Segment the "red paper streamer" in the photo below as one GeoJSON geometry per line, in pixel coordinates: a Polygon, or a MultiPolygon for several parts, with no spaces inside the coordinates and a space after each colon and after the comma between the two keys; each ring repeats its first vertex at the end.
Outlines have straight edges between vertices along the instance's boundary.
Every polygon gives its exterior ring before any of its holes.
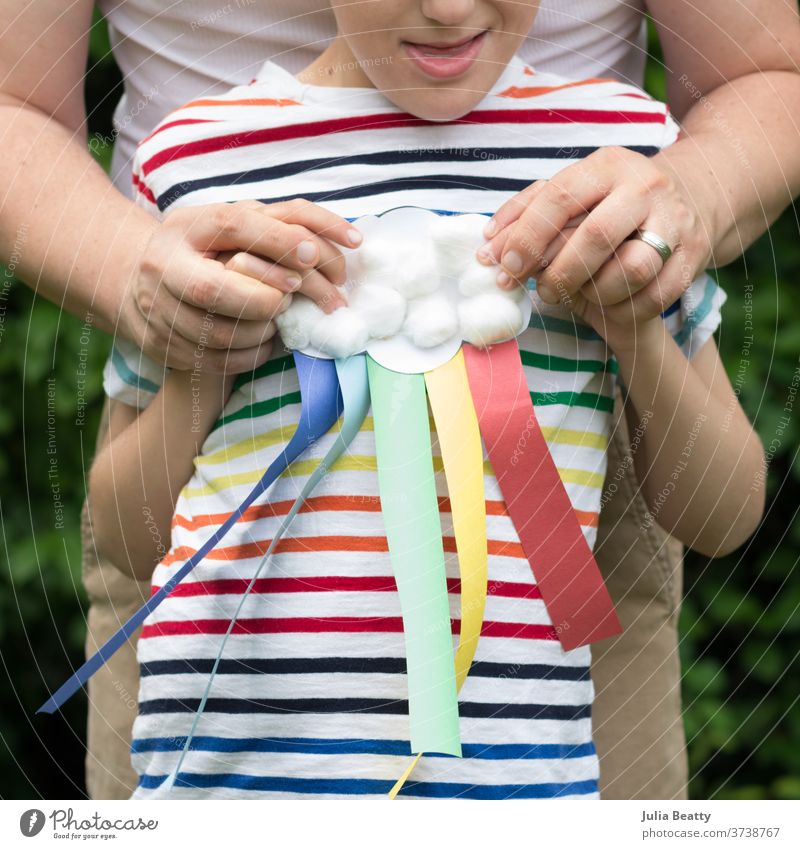
{"type": "Polygon", "coordinates": [[[464,343],[463,348],[469,381],[483,439],[506,504],[562,647],[569,650],[619,634],[622,628],[592,552],[587,543],[537,420],[527,385],[516,339],[483,350],[464,343]]]}

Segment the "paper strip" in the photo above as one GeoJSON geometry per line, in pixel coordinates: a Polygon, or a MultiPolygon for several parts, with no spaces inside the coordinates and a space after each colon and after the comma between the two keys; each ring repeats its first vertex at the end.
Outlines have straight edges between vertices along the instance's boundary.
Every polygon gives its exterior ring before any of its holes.
{"type": "MultiPolygon", "coordinates": [[[[460,691],[472,663],[482,627],[486,599],[488,572],[487,533],[483,470],[483,451],[478,423],[471,396],[463,355],[460,349],[450,361],[425,374],[428,395],[435,422],[449,494],[459,562],[461,617],[459,641],[455,656],[456,690],[460,691]]],[[[394,799],[410,776],[421,757],[420,752],[388,793],[390,799],[394,799]]]]}
{"type": "Polygon", "coordinates": [[[434,477],[424,376],[389,371],[368,356],[367,363],[372,404],[381,505],[393,568],[400,598],[406,648],[411,748],[413,752],[427,751],[461,755],[453,647],[441,530],[434,477]]]}
{"type": "Polygon", "coordinates": [[[460,690],[472,663],[482,627],[487,588],[487,535],[483,467],[483,450],[478,422],[471,395],[463,354],[460,350],[449,362],[425,374],[426,385],[438,437],[452,510],[452,514],[459,564],[461,591],[461,629],[455,658],[456,686],[460,690]]]}
{"type": "Polygon", "coordinates": [[[199,721],[204,711],[216,673],[228,639],[240,614],[245,601],[303,503],[341,455],[346,450],[361,427],[367,414],[370,404],[365,354],[360,354],[344,360],[335,360],[335,366],[344,407],[342,425],[331,447],[307,481],[281,523],[238,604],[218,650],[208,681],[177,764],[165,782],[166,791],[171,790],[179,775],[182,764],[194,738],[199,721]]]}
{"type": "Polygon", "coordinates": [[[621,633],[619,620],[592,553],[587,543],[538,423],[527,385],[516,339],[482,350],[465,343],[463,348],[469,381],[482,435],[501,491],[562,646],[566,651],[621,633]]]}
{"type": "Polygon", "coordinates": [[[93,655],[38,709],[36,713],[53,713],[68,699],[128,640],[151,612],[156,609],[178,583],[217,545],[246,510],[304,450],[330,429],[339,417],[341,410],[341,399],[333,361],[312,359],[296,351],[294,356],[301,393],[300,419],[296,431],[284,450],[273,462],[253,489],[241,504],[194,555],[140,608],[127,621],[97,652],[93,655]]]}

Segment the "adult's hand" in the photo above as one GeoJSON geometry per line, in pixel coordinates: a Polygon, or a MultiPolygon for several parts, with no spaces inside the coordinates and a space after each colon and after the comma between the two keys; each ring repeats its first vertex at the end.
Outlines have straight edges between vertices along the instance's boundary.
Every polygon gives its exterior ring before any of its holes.
{"type": "Polygon", "coordinates": [[[301,291],[329,313],[346,302],[336,286],[345,282],[345,258],[336,245],[355,248],[361,241],[361,234],[343,218],[308,201],[299,199],[266,205],[253,200],[177,209],[155,226],[135,265],[120,316],[122,335],[138,340],[145,353],[176,368],[192,368],[199,340],[204,344],[204,364],[212,371],[243,372],[260,364],[269,357],[274,316],[287,306],[292,292],[301,291]]]}
{"type": "Polygon", "coordinates": [[[608,146],[558,173],[552,180],[536,182],[502,205],[487,225],[488,242],[479,255],[484,261],[502,262],[497,284],[508,289],[532,277],[537,280],[537,292],[546,303],[569,303],[578,296],[602,307],[611,318],[617,308],[641,320],[655,317],[679,297],[697,275],[708,266],[712,256],[711,199],[704,199],[699,192],[687,193],[668,165],[623,148],[608,146]],[[665,264],[655,249],[639,239],[629,239],[638,229],[653,231],[666,241],[674,253],[665,264]],[[698,207],[709,211],[701,216],[698,207]]]}

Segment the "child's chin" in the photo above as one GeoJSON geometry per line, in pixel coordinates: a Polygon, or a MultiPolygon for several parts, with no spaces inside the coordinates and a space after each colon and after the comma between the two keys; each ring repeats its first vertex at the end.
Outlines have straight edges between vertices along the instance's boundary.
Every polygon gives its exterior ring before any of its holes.
{"type": "Polygon", "coordinates": [[[422,96],[409,99],[408,103],[403,106],[408,112],[424,120],[442,122],[456,120],[464,116],[477,107],[485,95],[479,95],[474,92],[439,91],[434,94],[428,91],[422,96]]]}

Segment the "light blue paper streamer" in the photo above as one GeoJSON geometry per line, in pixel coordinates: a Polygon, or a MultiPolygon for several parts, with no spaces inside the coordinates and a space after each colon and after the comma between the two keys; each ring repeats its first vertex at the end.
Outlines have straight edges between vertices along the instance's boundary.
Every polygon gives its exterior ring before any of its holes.
{"type": "Polygon", "coordinates": [[[209,696],[214,679],[228,639],[239,616],[245,601],[281,539],[304,502],[313,490],[348,447],[362,426],[370,405],[370,401],[365,354],[359,354],[343,360],[335,360],[335,366],[344,408],[341,429],[334,443],[307,481],[280,525],[266,552],[262,558],[235,611],[222,641],[190,730],[177,763],[165,782],[166,792],[171,791],[179,775],[180,770],[195,734],[209,696]]]}
{"type": "Polygon", "coordinates": [[[132,635],[152,611],[156,609],[175,587],[217,545],[253,502],[269,488],[283,471],[308,447],[315,442],[330,429],[341,415],[342,403],[334,361],[309,357],[299,352],[294,353],[301,395],[300,419],[296,431],[282,453],[276,458],[253,489],[241,504],[194,555],[186,563],[91,657],[38,709],[36,713],[52,713],[63,705],[132,635]]]}

